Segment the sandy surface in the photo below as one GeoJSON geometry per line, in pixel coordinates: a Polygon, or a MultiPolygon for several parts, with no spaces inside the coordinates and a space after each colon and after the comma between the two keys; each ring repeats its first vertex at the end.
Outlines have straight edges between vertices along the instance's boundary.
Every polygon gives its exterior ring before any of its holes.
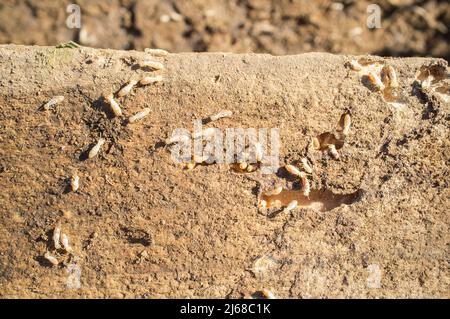
{"type": "Polygon", "coordinates": [[[217,297],[248,297],[265,288],[284,298],[335,297],[448,297],[449,143],[449,116],[448,89],[439,76],[448,77],[447,63],[443,60],[427,58],[384,59],[377,57],[364,57],[369,66],[376,63],[393,65],[399,77],[398,104],[389,103],[346,64],[355,57],[316,53],[278,57],[255,54],[172,54],[156,59],[165,65],[164,70],[151,73],[163,75],[163,83],[135,88],[130,95],[117,100],[123,108],[124,117],[112,118],[108,107],[101,98],[102,94],[115,92],[132,77],[146,73],[135,65],[146,56],[143,52],[44,47],[0,46],[0,251],[0,297],[112,297],[116,298],[217,297]],[[311,196],[331,205],[321,211],[306,207],[276,214],[257,207],[263,193],[279,182],[292,191],[300,188],[299,183],[282,169],[276,174],[238,173],[225,164],[202,165],[187,171],[172,161],[169,148],[161,143],[178,127],[192,128],[194,119],[203,119],[222,109],[233,110],[234,116],[205,125],[209,127],[280,128],[280,164],[298,164],[302,157],[307,156],[313,167],[311,196]],[[352,126],[339,151],[340,159],[308,147],[312,137],[334,130],[343,113],[351,114],[352,126]],[[71,254],[54,248],[51,234],[57,224],[69,237],[73,250],[71,254]],[[435,89],[422,93],[415,77],[421,68],[436,76],[435,89]],[[145,107],[151,108],[150,116],[130,126],[125,119],[145,107]],[[84,155],[101,136],[107,141],[96,158],[86,159],[84,155]],[[65,100],[46,112],[40,107],[55,95],[63,95],[65,100]],[[81,178],[78,192],[68,191],[68,179],[75,171],[81,178]],[[48,251],[59,260],[59,265],[52,267],[43,256],[48,251]],[[332,205],[353,192],[346,204],[332,205]],[[79,278],[80,287],[67,286],[75,277],[79,278]]]}

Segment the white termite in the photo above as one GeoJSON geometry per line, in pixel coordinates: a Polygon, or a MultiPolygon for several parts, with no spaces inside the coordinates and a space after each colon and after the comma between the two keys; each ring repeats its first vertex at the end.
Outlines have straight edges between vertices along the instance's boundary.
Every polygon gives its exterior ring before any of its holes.
{"type": "Polygon", "coordinates": [[[146,53],[154,56],[161,57],[167,56],[169,53],[168,51],[161,49],[157,49],[147,48],[143,51],[146,53]]]}
{"type": "Polygon", "coordinates": [[[369,81],[374,88],[379,91],[383,91],[385,88],[385,86],[378,75],[372,72],[369,72],[367,76],[369,81]]]}
{"type": "Polygon", "coordinates": [[[100,149],[105,142],[105,140],[104,138],[100,138],[96,144],[92,148],[89,152],[88,157],[91,158],[95,157],[97,155],[100,150],[100,149]]]}
{"type": "Polygon", "coordinates": [[[163,80],[163,77],[160,75],[156,76],[145,76],[140,79],[139,84],[144,86],[150,84],[160,82],[163,80]]]}
{"type": "Polygon", "coordinates": [[[150,108],[144,108],[143,110],[128,118],[129,123],[133,123],[142,119],[147,116],[150,112],[150,108]]]}
{"type": "Polygon", "coordinates": [[[64,100],[64,96],[56,96],[52,98],[43,106],[44,110],[48,110],[55,105],[63,101],[64,100]]]}
{"type": "Polygon", "coordinates": [[[387,82],[389,87],[393,88],[397,88],[399,85],[397,75],[395,70],[392,66],[388,65],[389,66],[384,66],[382,70],[382,76],[387,77],[387,82]]]}
{"type": "Polygon", "coordinates": [[[355,71],[360,71],[362,70],[362,66],[360,65],[358,61],[354,60],[353,60],[349,62],[350,68],[355,71]]]}
{"type": "Polygon", "coordinates": [[[156,61],[150,60],[145,60],[141,62],[140,65],[141,68],[149,68],[155,70],[160,70],[164,68],[164,65],[161,63],[156,61]]]}
{"type": "Polygon", "coordinates": [[[209,117],[211,121],[215,121],[219,119],[227,117],[231,117],[233,113],[232,111],[228,110],[222,110],[217,113],[212,115],[209,117]]]}
{"type": "Polygon", "coordinates": [[[305,173],[301,177],[302,187],[302,191],[304,196],[308,197],[310,193],[310,184],[308,179],[305,173]]]}
{"type": "Polygon", "coordinates": [[[53,266],[57,266],[59,262],[58,262],[57,258],[53,256],[48,252],[47,251],[44,255],[44,256],[53,266]]]}
{"type": "Polygon", "coordinates": [[[113,94],[108,94],[110,95],[105,96],[105,99],[109,104],[111,108],[111,109],[115,116],[120,116],[122,115],[122,111],[119,105],[114,99],[113,94]]]}
{"type": "Polygon", "coordinates": [[[136,84],[138,83],[138,80],[133,79],[129,81],[128,84],[123,87],[117,92],[117,96],[122,97],[128,95],[136,84]]]}
{"type": "Polygon", "coordinates": [[[319,139],[317,137],[313,137],[315,138],[312,138],[311,143],[312,147],[317,150],[318,150],[322,147],[321,146],[319,139]]]}
{"type": "Polygon", "coordinates": [[[79,176],[76,174],[75,174],[71,177],[70,182],[71,188],[73,192],[76,192],[78,190],[79,186],[79,176]]]}
{"type": "Polygon", "coordinates": [[[327,147],[330,154],[336,159],[340,158],[339,157],[339,154],[337,150],[335,145],[333,144],[329,144],[327,147]]]}
{"type": "Polygon", "coordinates": [[[262,296],[263,294],[264,298],[269,299],[276,299],[276,296],[271,291],[267,289],[263,289],[262,292],[262,296]]]}
{"type": "Polygon", "coordinates": [[[345,114],[344,117],[343,122],[343,126],[342,133],[345,137],[346,136],[350,133],[349,132],[351,124],[351,118],[350,114],[345,114]]]}
{"type": "Polygon", "coordinates": [[[279,187],[276,187],[272,190],[266,192],[265,195],[270,196],[277,195],[281,193],[283,189],[283,187],[281,186],[277,186],[279,187]]]}
{"type": "Polygon", "coordinates": [[[285,169],[290,173],[297,176],[303,176],[301,175],[305,173],[302,173],[299,169],[292,165],[285,165],[285,169]]]}
{"type": "Polygon", "coordinates": [[[254,144],[255,152],[255,158],[257,162],[261,162],[263,159],[263,148],[261,143],[257,142],[254,144]]]}
{"type": "Polygon", "coordinates": [[[285,212],[285,213],[293,210],[297,207],[298,203],[298,201],[297,200],[293,200],[284,208],[283,212],[285,212]]]}
{"type": "Polygon", "coordinates": [[[302,158],[301,161],[303,168],[308,174],[312,174],[313,170],[309,164],[308,160],[306,159],[308,158],[302,158]]]}
{"type": "Polygon", "coordinates": [[[61,242],[64,249],[65,250],[68,252],[71,252],[72,251],[72,247],[70,246],[68,237],[67,235],[63,233],[61,236],[61,242]]]}
{"type": "Polygon", "coordinates": [[[52,236],[53,242],[55,249],[59,249],[61,248],[60,244],[61,230],[59,226],[56,226],[53,232],[53,238],[52,236]]]}
{"type": "Polygon", "coordinates": [[[180,135],[176,135],[166,139],[164,143],[168,145],[176,143],[181,142],[183,143],[188,141],[191,138],[187,135],[181,134],[180,135]]]}

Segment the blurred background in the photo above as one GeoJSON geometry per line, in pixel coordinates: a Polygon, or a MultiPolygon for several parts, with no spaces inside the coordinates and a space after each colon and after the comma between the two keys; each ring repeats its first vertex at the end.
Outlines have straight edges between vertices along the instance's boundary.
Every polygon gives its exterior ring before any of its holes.
{"type": "Polygon", "coordinates": [[[386,0],[382,1],[348,0],[339,1],[317,0],[158,0],[106,0],[102,1],[82,0],[75,1],[33,0],[0,0],[0,43],[54,45],[72,40],[86,46],[105,48],[142,50],[147,47],[162,48],[172,52],[207,51],[268,53],[278,55],[317,51],[352,54],[373,54],[387,56],[426,56],[441,57],[450,60],[449,32],[450,24],[450,1],[386,0]],[[81,10],[81,28],[68,28],[66,21],[69,15],[66,7],[71,4],[77,4],[81,10]],[[375,3],[381,10],[381,28],[367,28],[368,6],[375,3]]]}

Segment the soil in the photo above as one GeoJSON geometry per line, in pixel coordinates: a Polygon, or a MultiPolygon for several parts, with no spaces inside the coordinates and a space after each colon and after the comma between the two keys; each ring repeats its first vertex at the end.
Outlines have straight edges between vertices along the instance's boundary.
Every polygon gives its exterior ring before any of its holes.
{"type": "MultiPolygon", "coordinates": [[[[133,77],[148,73],[138,67],[140,61],[150,56],[144,52],[81,48],[0,46],[0,189],[0,298],[104,297],[111,298],[249,298],[266,288],[282,298],[383,297],[425,297],[448,298],[449,138],[448,68],[445,60],[430,58],[389,58],[311,53],[279,57],[259,54],[189,53],[157,58],[166,68],[152,73],[163,75],[163,83],[137,87],[127,96],[117,99],[124,112],[124,117],[113,117],[102,96],[118,90],[133,77]],[[276,174],[240,173],[223,164],[199,165],[190,171],[173,162],[169,147],[164,142],[176,127],[192,129],[194,120],[205,118],[223,109],[233,110],[233,116],[204,125],[209,127],[280,128],[280,164],[298,164],[306,156],[313,168],[310,199],[322,205],[317,209],[298,193],[303,190],[294,177],[282,169],[276,174]],[[351,69],[348,62],[357,58],[365,69],[387,64],[396,68],[400,84],[394,104],[369,84],[366,76],[351,69]],[[279,183],[288,190],[278,198],[282,201],[299,198],[299,207],[289,212],[258,208],[264,193],[279,183]],[[339,143],[339,159],[309,146],[313,136],[328,141],[332,135],[339,143]],[[69,253],[54,247],[52,236],[56,225],[68,236],[73,250],[69,253]],[[344,114],[350,114],[352,124],[348,136],[339,135],[339,122],[344,114]],[[125,118],[145,108],[151,108],[150,116],[130,125],[125,118]],[[96,157],[88,159],[85,154],[101,137],[107,140],[96,157]],[[46,111],[41,108],[51,97],[63,95],[65,100],[46,111]],[[75,193],[68,188],[70,178],[75,172],[80,176],[80,188],[75,193]],[[431,75],[435,76],[430,89],[422,89],[419,82],[431,75]],[[48,251],[60,263],[54,267],[44,256],[48,251]]],[[[180,51],[193,45],[194,33],[179,44],[180,51]]],[[[144,23],[137,13],[135,23],[144,23]]]]}
{"type": "Polygon", "coordinates": [[[254,0],[197,0],[193,1],[119,0],[98,1],[4,0],[0,5],[0,43],[52,45],[73,40],[86,46],[105,48],[142,50],[147,47],[161,48],[174,52],[208,51],[213,52],[253,52],[280,55],[319,51],[349,54],[372,54],[386,56],[426,56],[441,57],[450,60],[449,32],[450,20],[450,6],[448,1],[398,0],[376,1],[381,10],[381,29],[367,29],[368,7],[374,1],[366,0],[359,1],[347,0],[338,2],[326,0],[315,1],[305,0],[292,1],[254,0]],[[71,3],[79,4],[81,9],[81,29],[69,29],[65,24],[67,17],[66,6],[71,3]]]}

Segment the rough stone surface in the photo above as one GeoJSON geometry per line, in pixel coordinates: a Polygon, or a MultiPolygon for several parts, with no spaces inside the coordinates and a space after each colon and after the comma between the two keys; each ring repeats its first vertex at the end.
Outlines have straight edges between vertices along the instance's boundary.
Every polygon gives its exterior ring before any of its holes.
{"type": "Polygon", "coordinates": [[[264,288],[283,298],[336,297],[448,297],[449,143],[449,103],[445,103],[447,67],[445,60],[426,58],[391,59],[376,57],[356,57],[317,53],[278,57],[254,54],[173,54],[157,59],[166,66],[162,71],[144,72],[135,65],[148,55],[142,52],[93,49],[57,49],[53,47],[0,46],[0,297],[81,297],[153,298],[172,297],[248,297],[264,288]],[[359,193],[351,202],[326,211],[302,208],[272,216],[257,208],[258,194],[277,180],[285,180],[290,189],[298,187],[282,169],[278,175],[240,174],[224,164],[202,165],[188,171],[172,161],[169,148],[161,143],[178,127],[192,129],[194,120],[205,118],[221,109],[233,110],[234,116],[205,125],[221,128],[280,128],[280,164],[296,164],[306,155],[315,169],[310,179],[313,190],[325,190],[337,198],[342,194],[359,193]],[[401,106],[388,103],[346,64],[353,59],[391,65],[398,71],[401,106]],[[351,113],[352,125],[337,161],[328,154],[308,147],[312,137],[332,131],[345,112],[351,113]],[[130,79],[144,73],[162,74],[163,83],[136,88],[127,96],[117,100],[123,108],[124,118],[113,118],[101,95],[118,91],[130,79]],[[444,79],[435,76],[441,95],[433,91],[421,92],[415,77],[421,68],[431,73],[445,73],[444,79]],[[53,248],[52,231],[57,224],[69,238],[74,251],[69,254],[53,248]],[[101,136],[107,141],[96,158],[85,160],[85,153],[101,136]],[[145,107],[151,108],[150,116],[129,126],[125,119],[145,107]],[[68,180],[75,171],[81,178],[78,192],[67,191],[68,180]],[[65,100],[46,112],[40,108],[55,95],[63,95],[65,100]],[[61,263],[53,268],[43,257],[48,250],[61,263]],[[80,286],[74,285],[79,274],[80,286]]]}

